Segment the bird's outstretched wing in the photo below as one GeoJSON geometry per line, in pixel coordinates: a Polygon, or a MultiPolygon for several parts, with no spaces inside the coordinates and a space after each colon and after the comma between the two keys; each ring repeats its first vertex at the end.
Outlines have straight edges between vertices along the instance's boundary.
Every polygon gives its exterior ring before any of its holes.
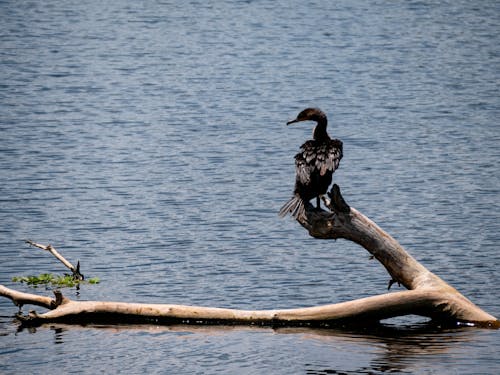
{"type": "Polygon", "coordinates": [[[297,177],[302,183],[307,184],[313,171],[318,171],[322,176],[329,171],[333,173],[338,167],[343,155],[343,145],[341,141],[336,139],[333,139],[326,142],[319,143],[313,140],[310,140],[304,143],[301,147],[301,151],[295,156],[296,172],[297,177]]]}
{"type": "Polygon", "coordinates": [[[312,171],[314,168],[314,163],[308,163],[306,158],[303,152],[299,152],[295,157],[296,179],[300,184],[305,186],[309,185],[311,177],[312,171]]]}

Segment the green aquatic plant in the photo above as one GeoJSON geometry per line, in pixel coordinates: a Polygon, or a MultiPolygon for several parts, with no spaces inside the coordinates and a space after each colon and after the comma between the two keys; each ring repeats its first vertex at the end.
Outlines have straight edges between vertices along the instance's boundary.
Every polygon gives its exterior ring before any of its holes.
{"type": "Polygon", "coordinates": [[[60,287],[72,287],[83,283],[90,284],[97,284],[101,281],[97,277],[84,280],[75,279],[72,275],[55,275],[48,273],[44,273],[37,276],[32,275],[30,276],[21,276],[13,277],[12,280],[14,282],[26,283],[26,284],[34,287],[38,287],[40,285],[48,285],[60,287]]]}

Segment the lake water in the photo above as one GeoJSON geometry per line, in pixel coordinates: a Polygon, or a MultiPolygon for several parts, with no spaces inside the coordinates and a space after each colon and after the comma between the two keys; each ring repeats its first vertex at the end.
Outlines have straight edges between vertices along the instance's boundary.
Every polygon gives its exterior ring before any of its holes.
{"type": "MultiPolygon", "coordinates": [[[[80,260],[85,276],[101,278],[100,284],[62,290],[71,299],[189,304],[247,309],[293,308],[340,302],[385,292],[389,277],[381,265],[369,259],[365,250],[349,242],[313,240],[293,219],[279,220],[277,210],[292,194],[294,178],[293,156],[311,133],[312,123],[285,126],[303,107],[318,106],[328,114],[330,134],[344,141],[344,157],[334,179],[341,186],[346,200],[399,240],[412,255],[492,315],[500,318],[500,174],[498,164],[500,160],[500,3],[496,1],[229,1],[57,1],[0,1],[0,283],[19,290],[47,295],[52,291],[14,283],[11,278],[49,272],[61,274],[66,271],[52,256],[22,243],[25,238],[54,246],[71,261],[80,260]]],[[[13,317],[18,309],[4,297],[0,301],[0,373],[67,373],[306,374],[410,373],[495,374],[500,370],[500,334],[493,330],[433,327],[419,317],[400,318],[366,331],[177,326],[91,327],[53,325],[19,330],[13,317]]]]}

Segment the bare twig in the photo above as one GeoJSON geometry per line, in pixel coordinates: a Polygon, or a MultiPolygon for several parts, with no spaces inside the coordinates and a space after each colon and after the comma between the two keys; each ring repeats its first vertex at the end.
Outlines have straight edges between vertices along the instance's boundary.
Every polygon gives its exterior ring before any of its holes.
{"type": "Polygon", "coordinates": [[[72,271],[73,277],[77,280],[84,280],[84,276],[80,272],[80,264],[81,263],[77,262],[77,266],[75,267],[67,260],[51,245],[44,245],[36,243],[30,240],[29,240],[24,241],[32,246],[33,246],[49,252],[60,261],[69,269],[72,271]]]}

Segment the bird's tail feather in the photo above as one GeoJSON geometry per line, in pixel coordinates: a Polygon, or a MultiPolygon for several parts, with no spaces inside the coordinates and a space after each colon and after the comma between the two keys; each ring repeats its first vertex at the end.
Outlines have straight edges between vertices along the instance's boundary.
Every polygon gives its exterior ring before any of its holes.
{"type": "Polygon", "coordinates": [[[294,219],[304,218],[305,216],[305,209],[304,202],[298,195],[294,195],[290,200],[283,205],[279,212],[279,216],[281,217],[285,217],[289,212],[294,219]]]}

